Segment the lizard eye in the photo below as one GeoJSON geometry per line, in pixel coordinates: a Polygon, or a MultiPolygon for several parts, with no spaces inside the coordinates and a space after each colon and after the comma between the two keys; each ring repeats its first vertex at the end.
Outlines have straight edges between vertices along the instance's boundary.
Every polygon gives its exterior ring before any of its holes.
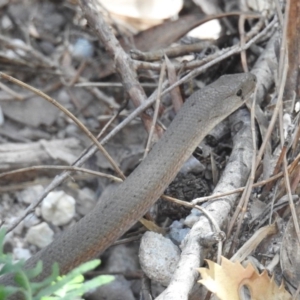
{"type": "Polygon", "coordinates": [[[238,97],[242,96],[242,89],[239,89],[236,94],[238,97]]]}

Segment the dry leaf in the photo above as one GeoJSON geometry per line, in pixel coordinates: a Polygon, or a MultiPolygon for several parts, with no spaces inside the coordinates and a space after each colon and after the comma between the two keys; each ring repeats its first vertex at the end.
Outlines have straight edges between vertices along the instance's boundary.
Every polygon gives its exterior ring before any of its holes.
{"type": "Polygon", "coordinates": [[[291,295],[284,289],[283,284],[279,287],[277,285],[274,281],[274,279],[269,277],[266,270],[260,275],[250,263],[245,269],[240,263],[234,263],[223,257],[222,258],[222,264],[218,265],[212,261],[208,260],[207,261],[209,268],[202,268],[198,269],[202,277],[199,283],[203,284],[206,288],[215,294],[222,300],[239,300],[240,296],[239,292],[243,286],[247,286],[247,287],[251,294],[251,299],[260,300],[285,300],[292,299],[291,295]]]}
{"type": "Polygon", "coordinates": [[[144,30],[153,26],[161,23],[165,20],[177,15],[181,9],[183,5],[183,0],[98,0],[112,15],[114,17],[126,22],[130,25],[134,27],[138,30],[144,30]]]}

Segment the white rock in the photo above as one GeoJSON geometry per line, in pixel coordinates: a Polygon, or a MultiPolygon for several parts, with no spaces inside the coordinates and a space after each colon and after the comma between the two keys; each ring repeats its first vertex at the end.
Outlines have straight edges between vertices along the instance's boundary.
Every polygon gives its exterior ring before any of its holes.
{"type": "Polygon", "coordinates": [[[3,15],[2,17],[1,24],[2,29],[6,31],[7,30],[12,29],[14,25],[13,24],[11,20],[7,15],[3,15]]]}
{"type": "Polygon", "coordinates": [[[168,239],[159,234],[152,232],[146,232],[143,236],[141,242],[139,252],[140,263],[143,270],[148,277],[156,282],[158,282],[165,286],[169,284],[171,278],[175,271],[178,261],[180,257],[180,249],[176,246],[168,239]]]}
{"type": "Polygon", "coordinates": [[[93,44],[89,41],[83,38],[78,38],[74,45],[73,44],[72,50],[71,50],[74,57],[81,58],[88,58],[92,57],[94,50],[93,44]]]}
{"type": "Polygon", "coordinates": [[[47,197],[43,200],[41,208],[42,216],[45,220],[50,222],[54,225],[59,226],[64,225],[71,221],[75,214],[75,202],[74,198],[68,195],[63,191],[55,191],[50,193],[49,193],[47,197]]]}
{"type": "Polygon", "coordinates": [[[44,189],[42,185],[36,185],[27,188],[17,194],[17,198],[19,202],[24,202],[22,203],[30,204],[35,200],[43,193],[44,189]]]}
{"type": "Polygon", "coordinates": [[[40,224],[32,227],[28,230],[26,237],[25,236],[26,241],[41,248],[45,247],[46,246],[52,242],[54,233],[53,232],[50,228],[47,223],[44,222],[40,224]]]}
{"type": "Polygon", "coordinates": [[[182,244],[181,243],[190,231],[190,228],[182,228],[170,227],[170,232],[169,230],[168,236],[172,241],[174,244],[178,245],[182,244]]]}
{"type": "Polygon", "coordinates": [[[22,248],[18,247],[16,248],[14,248],[13,251],[14,258],[17,260],[25,259],[26,260],[31,257],[31,254],[29,250],[27,249],[22,248]]]}
{"type": "Polygon", "coordinates": [[[13,43],[16,50],[10,50],[6,51],[6,56],[13,59],[19,58],[19,56],[25,57],[27,53],[18,46],[28,47],[27,46],[23,40],[19,39],[13,39],[12,42],[13,43]]]}
{"type": "Polygon", "coordinates": [[[300,109],[300,103],[298,100],[295,105],[295,112],[298,113],[300,109]]]}
{"type": "Polygon", "coordinates": [[[205,166],[196,159],[195,157],[191,156],[184,164],[181,168],[180,172],[184,174],[187,174],[191,172],[198,173],[199,173],[205,170],[205,166]]]}

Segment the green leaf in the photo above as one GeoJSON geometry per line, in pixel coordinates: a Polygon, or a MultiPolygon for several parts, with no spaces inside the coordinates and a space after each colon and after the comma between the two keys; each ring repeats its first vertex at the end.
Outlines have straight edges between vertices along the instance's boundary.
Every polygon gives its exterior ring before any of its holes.
{"type": "Polygon", "coordinates": [[[35,267],[31,269],[27,270],[26,271],[27,277],[30,279],[32,279],[38,276],[42,271],[43,267],[43,263],[42,261],[38,261],[35,267]]]}
{"type": "Polygon", "coordinates": [[[67,284],[79,275],[83,275],[82,274],[95,268],[100,264],[100,260],[96,259],[98,260],[93,260],[83,264],[73,270],[59,280],[54,283],[50,287],[46,288],[38,293],[37,298],[38,299],[42,299],[42,297],[54,294],[56,292],[62,288],[63,286],[67,284]]]}
{"type": "Polygon", "coordinates": [[[6,274],[13,277],[16,283],[20,287],[10,286],[0,286],[0,300],[4,299],[17,292],[21,292],[24,296],[24,300],[72,300],[76,299],[91,289],[110,282],[115,278],[112,276],[99,276],[89,281],[84,282],[84,278],[82,274],[95,268],[100,264],[100,260],[94,260],[83,264],[67,274],[66,276],[58,277],[59,273],[59,267],[57,263],[53,264],[51,274],[41,282],[31,282],[31,280],[37,277],[42,271],[42,262],[38,262],[34,268],[29,270],[25,268],[25,263],[24,259],[14,264],[11,254],[3,254],[3,243],[5,235],[5,230],[0,229],[0,262],[3,266],[0,271],[0,276],[6,274]]]}
{"type": "Polygon", "coordinates": [[[57,300],[55,299],[64,300],[72,300],[76,297],[81,296],[85,293],[92,289],[108,283],[114,280],[114,276],[106,275],[101,275],[91,280],[84,282],[81,287],[76,289],[77,290],[69,291],[66,295],[58,297],[48,296],[41,298],[41,300],[57,300]]]}
{"type": "Polygon", "coordinates": [[[19,271],[15,274],[14,279],[17,285],[26,290],[26,291],[30,291],[31,289],[30,283],[25,273],[23,272],[25,271],[19,271]]]}
{"type": "Polygon", "coordinates": [[[51,286],[51,284],[58,278],[59,274],[59,268],[58,263],[55,262],[52,267],[52,271],[50,275],[42,281],[38,282],[35,282],[31,283],[31,286],[33,290],[33,295],[34,295],[39,291],[44,288],[52,287],[51,286]]]}
{"type": "Polygon", "coordinates": [[[80,288],[65,296],[62,300],[70,300],[74,299],[75,296],[80,296],[92,289],[108,283],[114,280],[114,276],[106,275],[102,275],[90,280],[85,282],[80,288]]]}
{"type": "Polygon", "coordinates": [[[0,276],[1,275],[9,273],[14,273],[19,271],[23,269],[24,267],[24,260],[21,260],[16,263],[13,263],[12,258],[10,255],[5,258],[7,259],[0,260],[0,263],[4,264],[0,272],[0,276]]]}
{"type": "MultiPolygon", "coordinates": [[[[61,288],[55,292],[55,295],[58,296],[62,297],[64,296],[70,291],[79,289],[84,281],[84,276],[80,274],[71,280],[61,288]]],[[[57,280],[62,280],[62,278],[61,278],[57,280]]]]}
{"type": "Polygon", "coordinates": [[[20,289],[16,287],[6,286],[2,286],[1,284],[0,289],[0,299],[6,299],[6,298],[14,293],[19,291],[20,289]]]}

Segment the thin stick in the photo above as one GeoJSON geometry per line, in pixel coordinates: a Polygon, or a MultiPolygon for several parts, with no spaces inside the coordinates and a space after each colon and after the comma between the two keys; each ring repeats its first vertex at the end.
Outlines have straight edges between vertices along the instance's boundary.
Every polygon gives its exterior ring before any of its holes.
{"type": "MultiPolygon", "coordinates": [[[[229,195],[243,192],[246,187],[247,186],[243,187],[226,192],[203,197],[196,198],[191,202],[195,204],[208,201],[210,200],[214,200],[229,195]]],[[[268,183],[278,179],[283,176],[283,172],[281,172],[273,176],[268,179],[258,182],[253,184],[253,188],[262,186],[268,183]]],[[[291,168],[291,164],[288,168],[289,169],[291,168]]]]}
{"type": "Polygon", "coordinates": [[[113,159],[109,154],[88,129],[80,120],[76,118],[73,114],[54,99],[37,89],[17,79],[2,72],[0,72],[0,78],[3,78],[20,86],[28,90],[33,92],[46,100],[58,108],[65,114],[73,120],[78,126],[95,144],[98,148],[103,154],[110,163],[119,176],[123,179],[125,179],[125,177],[120,169],[113,159]]]}
{"type": "Polygon", "coordinates": [[[116,182],[123,182],[123,180],[122,179],[109,174],[101,173],[103,172],[98,172],[84,168],[71,166],[57,166],[45,165],[42,165],[38,166],[34,166],[23,168],[17,169],[12,171],[6,172],[0,174],[0,178],[2,178],[11,175],[15,175],[15,174],[27,172],[37,170],[44,170],[48,169],[57,170],[62,170],[75,171],[82,172],[93,175],[98,177],[102,177],[107,178],[116,182]]]}
{"type": "Polygon", "coordinates": [[[160,198],[164,198],[162,199],[181,205],[190,208],[195,208],[199,210],[205,214],[206,216],[211,222],[214,226],[217,232],[222,232],[220,229],[220,228],[217,223],[208,211],[202,207],[197,205],[192,204],[188,202],[177,199],[166,195],[164,195],[160,198]]]}
{"type": "MultiPolygon", "coordinates": [[[[83,82],[81,83],[77,83],[73,86],[78,87],[91,87],[89,86],[96,87],[115,87],[124,88],[123,84],[120,82],[83,82]]],[[[144,87],[155,88],[157,87],[157,83],[152,83],[148,82],[150,83],[141,83],[141,86],[144,87]]]]}
{"type": "Polygon", "coordinates": [[[255,170],[256,156],[255,156],[257,148],[256,145],[255,119],[256,92],[257,91],[255,91],[251,108],[251,122],[252,142],[253,148],[251,172],[245,189],[240,202],[244,204],[243,205],[242,207],[238,205],[236,209],[236,213],[234,215],[228,228],[227,236],[230,236],[231,232],[231,231],[238,216],[240,215],[240,218],[236,229],[231,247],[229,256],[231,256],[236,245],[237,239],[238,241],[239,234],[244,218],[245,213],[246,213],[249,200],[252,189],[255,176],[255,170]]]}
{"type": "MultiPolygon", "coordinates": [[[[288,195],[289,203],[291,211],[293,221],[296,233],[298,238],[298,242],[300,243],[300,230],[296,211],[292,196],[291,188],[290,183],[287,165],[287,161],[286,154],[283,159],[284,178],[285,182],[286,190],[288,195]]],[[[287,63],[288,58],[287,53],[286,51],[285,58],[285,63],[283,69],[283,73],[281,79],[281,83],[278,95],[278,101],[282,101],[285,84],[287,76],[288,66],[288,61],[287,63]]],[[[282,144],[283,142],[282,140],[283,136],[283,131],[282,122],[280,123],[280,127],[281,135],[280,133],[281,139],[282,144]]],[[[287,7],[289,7],[289,1],[287,1],[287,7]]]]}
{"type": "Polygon", "coordinates": [[[144,153],[143,159],[145,159],[145,158],[150,150],[150,146],[151,144],[154,131],[156,123],[158,116],[161,95],[162,87],[163,82],[166,68],[166,62],[164,61],[162,65],[160,75],[158,88],[157,97],[155,105],[155,108],[153,116],[152,123],[150,129],[146,147],[144,153]]]}

